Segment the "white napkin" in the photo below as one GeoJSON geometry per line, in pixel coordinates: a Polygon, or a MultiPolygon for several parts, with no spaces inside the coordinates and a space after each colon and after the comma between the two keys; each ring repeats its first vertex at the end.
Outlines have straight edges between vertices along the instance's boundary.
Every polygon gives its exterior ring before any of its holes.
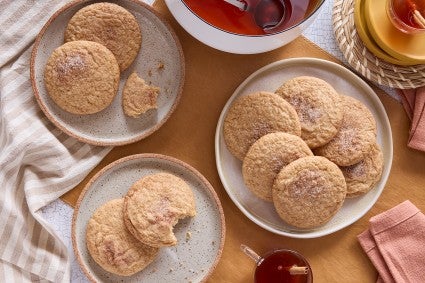
{"type": "Polygon", "coordinates": [[[33,41],[38,33],[51,15],[68,1],[64,0],[46,1],[29,0],[23,1],[1,0],[0,5],[0,282],[69,282],[70,274],[68,253],[66,247],[55,233],[42,218],[40,208],[51,202],[78,184],[103,157],[109,152],[111,148],[90,146],[67,136],[50,123],[40,109],[35,99],[31,88],[29,67],[33,41]]]}

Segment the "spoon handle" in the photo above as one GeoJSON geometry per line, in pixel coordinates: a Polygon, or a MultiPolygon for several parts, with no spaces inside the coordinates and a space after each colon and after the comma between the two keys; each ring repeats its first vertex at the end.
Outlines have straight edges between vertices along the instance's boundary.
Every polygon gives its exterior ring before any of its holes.
{"type": "Polygon", "coordinates": [[[262,259],[256,252],[249,247],[243,244],[241,244],[240,248],[245,254],[257,263],[262,259]]]}
{"type": "Polygon", "coordinates": [[[223,0],[226,2],[238,8],[243,11],[246,10],[246,4],[240,1],[236,0],[223,0]]]}

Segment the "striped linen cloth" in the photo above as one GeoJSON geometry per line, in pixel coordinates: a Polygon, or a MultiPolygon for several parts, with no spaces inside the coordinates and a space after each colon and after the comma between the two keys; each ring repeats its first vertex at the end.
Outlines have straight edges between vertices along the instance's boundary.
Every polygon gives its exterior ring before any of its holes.
{"type": "Polygon", "coordinates": [[[62,0],[51,1],[23,0],[0,0],[0,282],[69,282],[70,278],[69,257],[67,248],[43,218],[40,209],[77,185],[102,158],[109,152],[111,148],[95,147],[79,142],[63,133],[53,126],[40,109],[35,99],[31,88],[29,67],[32,45],[37,34],[49,17],[68,1],[62,0]]]}

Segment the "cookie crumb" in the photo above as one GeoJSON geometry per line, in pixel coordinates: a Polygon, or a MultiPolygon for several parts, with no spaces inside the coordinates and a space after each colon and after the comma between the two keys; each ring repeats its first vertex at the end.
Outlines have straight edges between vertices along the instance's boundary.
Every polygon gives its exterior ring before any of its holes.
{"type": "Polygon", "coordinates": [[[165,66],[163,62],[159,62],[157,70],[158,69],[159,70],[163,70],[165,66]]]}
{"type": "Polygon", "coordinates": [[[186,234],[186,242],[190,240],[191,239],[191,235],[192,235],[190,231],[187,231],[186,234]]]}

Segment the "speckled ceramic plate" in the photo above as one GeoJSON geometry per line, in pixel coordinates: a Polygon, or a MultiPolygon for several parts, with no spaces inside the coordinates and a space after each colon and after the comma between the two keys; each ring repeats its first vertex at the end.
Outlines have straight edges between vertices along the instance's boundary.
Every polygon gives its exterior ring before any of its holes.
{"type": "Polygon", "coordinates": [[[142,36],[142,45],[139,53],[132,65],[121,74],[120,83],[118,94],[110,106],[98,113],[89,115],[79,115],[71,114],[59,108],[47,94],[43,79],[44,67],[51,53],[58,47],[63,44],[64,36],[64,31],[69,20],[78,10],[87,5],[91,4],[96,1],[81,0],[83,1],[74,1],[57,11],[44,26],[37,37],[33,49],[30,68],[32,85],[35,96],[41,108],[47,117],[60,129],[70,135],[84,142],[97,145],[119,145],[131,143],[142,139],[156,131],[169,117],[178,104],[182,91],[184,80],[184,59],[181,46],[174,32],[162,16],[146,4],[135,0],[120,0],[114,2],[130,11],[136,18],[141,28],[142,36]],[[125,116],[122,109],[121,98],[121,91],[126,79],[134,70],[148,82],[160,87],[161,91],[158,97],[158,109],[149,111],[137,119],[125,116]],[[164,64],[164,68],[158,68],[159,64],[164,64]]]}
{"type": "Polygon", "coordinates": [[[275,62],[260,69],[247,78],[236,90],[226,104],[221,114],[217,127],[215,139],[215,150],[218,172],[224,187],[232,200],[247,217],[260,226],[274,233],[295,238],[313,238],[323,236],[337,231],[353,223],[363,216],[375,203],[383,190],[389,174],[392,162],[393,149],[391,129],[387,115],[383,106],[376,94],[365,82],[352,72],[340,65],[324,60],[312,58],[294,58],[275,62]],[[281,220],[274,208],[273,204],[259,199],[245,187],[241,172],[242,162],[235,158],[227,149],[223,136],[223,125],[224,119],[232,102],[238,97],[262,90],[274,92],[283,82],[297,76],[313,76],[323,79],[331,84],[339,93],[353,97],[364,103],[372,113],[377,123],[377,140],[382,149],[384,158],[384,167],[382,177],[373,190],[362,196],[345,200],[343,206],[335,216],[326,224],[313,230],[304,230],[293,227],[281,220]]]}
{"type": "Polygon", "coordinates": [[[204,282],[209,276],[220,259],[224,243],[225,233],[225,224],[223,211],[219,200],[214,190],[207,180],[196,170],[184,162],[167,156],[155,154],[139,154],[123,158],[112,163],[101,170],[91,179],[81,194],[74,211],[72,226],[72,241],[75,254],[81,267],[90,280],[96,282],[204,282]],[[161,248],[158,257],[146,269],[129,277],[117,276],[105,271],[95,263],[87,251],[85,237],[86,226],[91,216],[98,207],[110,200],[124,197],[131,185],[144,176],[164,171],[173,174],[183,179],[193,190],[195,197],[197,216],[180,220],[173,230],[179,243],[175,246],[161,248]],[[186,236],[190,231],[190,237],[186,236]]]}

